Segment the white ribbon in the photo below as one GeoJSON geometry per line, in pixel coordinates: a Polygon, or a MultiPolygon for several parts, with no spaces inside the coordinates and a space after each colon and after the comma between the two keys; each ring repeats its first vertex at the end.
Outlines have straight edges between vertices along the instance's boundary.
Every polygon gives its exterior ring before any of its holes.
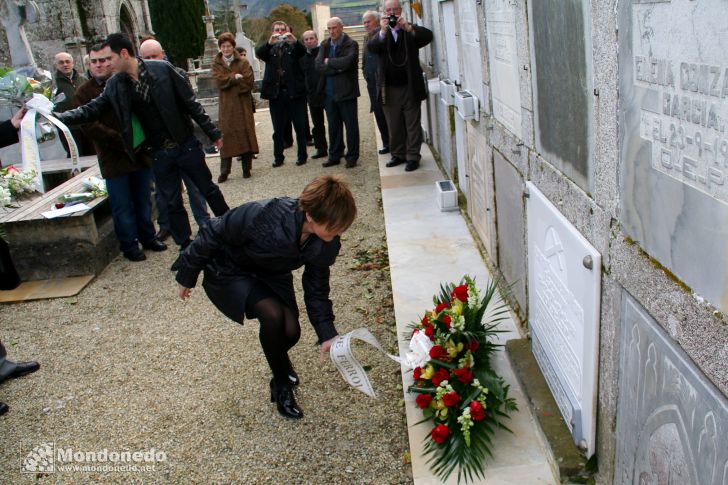
{"type": "Polygon", "coordinates": [[[42,175],[42,169],[39,148],[36,136],[36,115],[42,115],[58,128],[66,140],[70,152],[72,175],[80,173],[80,167],[78,150],[75,142],[68,127],[52,115],[53,103],[44,96],[34,93],[32,99],[26,102],[27,111],[21,123],[20,137],[23,171],[34,170],[38,174],[36,188],[40,192],[45,192],[42,175]]]}
{"type": "Polygon", "coordinates": [[[408,369],[423,365],[430,360],[429,351],[433,344],[428,337],[421,332],[415,333],[410,342],[410,352],[403,358],[389,354],[384,350],[377,340],[367,329],[359,328],[335,339],[330,349],[330,358],[339,371],[343,379],[352,387],[372,397],[377,397],[365,371],[351,351],[351,340],[356,339],[371,345],[391,359],[408,369]]]}

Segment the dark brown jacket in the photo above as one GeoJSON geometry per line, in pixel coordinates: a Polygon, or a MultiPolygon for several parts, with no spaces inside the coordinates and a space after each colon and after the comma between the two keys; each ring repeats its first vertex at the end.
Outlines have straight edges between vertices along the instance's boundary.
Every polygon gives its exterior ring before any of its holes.
{"type": "MultiPolygon", "coordinates": [[[[99,120],[82,126],[83,133],[92,141],[97,153],[100,170],[103,177],[107,179],[129,174],[147,166],[141,161],[132,160],[127,153],[120,132],[119,124],[115,114],[111,109],[102,114],[99,120]]],[[[94,78],[79,86],[73,98],[74,107],[83,106],[101,94],[104,88],[94,78]]]]}
{"type": "Polygon", "coordinates": [[[221,150],[221,158],[232,157],[247,153],[258,153],[258,146],[255,130],[255,123],[253,111],[252,91],[254,83],[254,76],[252,68],[248,60],[234,52],[234,59],[228,67],[219,52],[215,58],[212,67],[212,72],[220,91],[219,98],[219,117],[218,124],[223,134],[223,144],[221,150]],[[242,79],[235,79],[236,74],[242,75],[242,79]]]}

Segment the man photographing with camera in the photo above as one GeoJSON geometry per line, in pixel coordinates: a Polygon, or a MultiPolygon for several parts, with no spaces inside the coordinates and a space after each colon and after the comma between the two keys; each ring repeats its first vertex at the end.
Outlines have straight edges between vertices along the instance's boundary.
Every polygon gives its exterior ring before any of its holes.
{"type": "Polygon", "coordinates": [[[275,21],[272,25],[272,34],[268,40],[256,48],[256,56],[266,64],[261,90],[261,98],[268,100],[273,128],[273,145],[274,156],[273,167],[280,167],[284,162],[284,132],[287,118],[291,120],[295,129],[297,142],[297,165],[304,165],[307,160],[307,150],[306,125],[307,121],[306,106],[306,90],[304,74],[298,62],[306,53],[306,49],[290,31],[287,24],[281,21],[275,21]]]}
{"type": "Polygon", "coordinates": [[[378,99],[382,105],[389,130],[391,159],[385,166],[392,167],[406,163],[405,171],[413,171],[419,167],[421,157],[420,152],[422,141],[421,118],[421,101],[426,98],[426,91],[418,55],[418,50],[431,42],[434,36],[429,29],[411,24],[402,14],[402,9],[398,0],[385,0],[384,11],[380,21],[379,33],[372,35],[367,45],[368,50],[378,56],[377,86],[378,99]]]}

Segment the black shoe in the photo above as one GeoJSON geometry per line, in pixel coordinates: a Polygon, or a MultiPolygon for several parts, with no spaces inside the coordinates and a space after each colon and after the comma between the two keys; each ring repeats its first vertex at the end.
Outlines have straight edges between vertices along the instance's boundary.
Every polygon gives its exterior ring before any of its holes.
{"type": "Polygon", "coordinates": [[[40,368],[40,364],[36,361],[24,362],[13,362],[5,359],[0,366],[0,383],[1,383],[8,379],[20,377],[35,372],[40,368]]]}
{"type": "Polygon", "coordinates": [[[160,240],[158,241],[163,241],[169,238],[171,235],[170,231],[166,229],[160,229],[155,235],[155,239],[160,240]]]}
{"type": "Polygon", "coordinates": [[[357,160],[347,160],[346,163],[346,168],[353,168],[357,166],[357,160]]]}
{"type": "Polygon", "coordinates": [[[159,240],[155,238],[150,241],[142,243],[142,247],[155,252],[159,252],[167,250],[167,245],[159,240]]]}
{"type": "Polygon", "coordinates": [[[146,260],[146,257],[142,251],[137,247],[123,253],[124,257],[133,262],[138,262],[146,260]]]}
{"type": "Polygon", "coordinates": [[[420,164],[420,162],[416,160],[410,160],[409,162],[408,160],[405,169],[406,172],[410,172],[418,169],[420,164]]]}
{"type": "Polygon", "coordinates": [[[338,165],[340,164],[340,160],[333,160],[329,159],[329,160],[323,163],[322,164],[323,167],[329,167],[333,166],[338,165]]]}
{"type": "Polygon", "coordinates": [[[217,180],[218,183],[222,183],[226,182],[228,178],[228,174],[220,174],[217,180]]]}
{"type": "Polygon", "coordinates": [[[300,159],[296,161],[296,165],[299,166],[303,165],[307,163],[307,160],[305,159],[300,159]]]}
{"type": "Polygon", "coordinates": [[[388,147],[383,147],[383,148],[378,150],[378,153],[384,155],[382,154],[386,154],[390,153],[390,148],[388,147]]]}
{"type": "Polygon", "coordinates": [[[323,158],[328,156],[328,152],[325,150],[316,150],[311,157],[312,159],[316,159],[323,158]]]}
{"type": "Polygon", "coordinates": [[[290,358],[288,358],[288,378],[291,383],[293,386],[297,386],[300,384],[300,380],[290,360],[290,358]]]}
{"type": "Polygon", "coordinates": [[[393,167],[406,163],[406,161],[402,159],[396,157],[392,157],[390,161],[386,163],[386,167],[390,167],[389,168],[393,167]]]}
{"type": "Polygon", "coordinates": [[[8,405],[2,402],[0,402],[0,415],[3,415],[9,411],[9,409],[8,405]]]}
{"type": "Polygon", "coordinates": [[[175,272],[182,268],[182,264],[181,259],[181,255],[179,255],[175,261],[173,263],[170,268],[171,271],[175,272]]]}
{"type": "Polygon", "coordinates": [[[303,416],[303,412],[298,406],[295,400],[292,385],[289,384],[279,385],[272,380],[270,381],[271,397],[271,401],[276,403],[279,414],[284,417],[294,419],[301,419],[303,416]]]}
{"type": "Polygon", "coordinates": [[[272,167],[276,168],[282,166],[284,162],[283,160],[279,161],[275,161],[272,163],[272,167]]]}
{"type": "Polygon", "coordinates": [[[210,154],[215,154],[219,153],[219,149],[214,145],[210,145],[204,149],[205,153],[210,154]]]}

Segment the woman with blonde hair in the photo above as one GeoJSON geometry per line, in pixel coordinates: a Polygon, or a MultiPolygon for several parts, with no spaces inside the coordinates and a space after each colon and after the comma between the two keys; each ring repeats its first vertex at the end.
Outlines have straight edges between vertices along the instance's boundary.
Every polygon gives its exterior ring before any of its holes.
{"type": "Polygon", "coordinates": [[[254,155],[258,153],[258,145],[256,136],[253,109],[252,91],[254,82],[254,76],[252,68],[248,60],[237,52],[235,48],[236,42],[233,33],[225,32],[219,36],[218,43],[220,50],[213,62],[212,73],[220,90],[219,99],[219,125],[222,132],[224,141],[220,154],[221,159],[218,183],[224,183],[230,175],[233,157],[240,157],[242,161],[243,177],[248,179],[251,175],[252,161],[254,155]]]}
{"type": "Polygon", "coordinates": [[[300,338],[299,312],[294,292],[292,271],[304,265],[302,283],[307,314],[317,335],[322,357],[328,351],[337,335],[330,293],[330,270],[340,250],[340,235],[348,229],[356,217],[356,204],[347,184],[338,176],[319,176],[307,185],[298,199],[285,197],[246,203],[211,221],[201,229],[197,237],[180,256],[181,267],[176,277],[181,299],[186,300],[196,283],[200,272],[204,272],[203,288],[213,304],[233,322],[243,324],[244,317],[258,319],[260,323],[259,338],[273,375],[270,385],[271,396],[281,416],[300,420],[304,414],[294,399],[293,388],[299,381],[287,354],[300,338]]]}

